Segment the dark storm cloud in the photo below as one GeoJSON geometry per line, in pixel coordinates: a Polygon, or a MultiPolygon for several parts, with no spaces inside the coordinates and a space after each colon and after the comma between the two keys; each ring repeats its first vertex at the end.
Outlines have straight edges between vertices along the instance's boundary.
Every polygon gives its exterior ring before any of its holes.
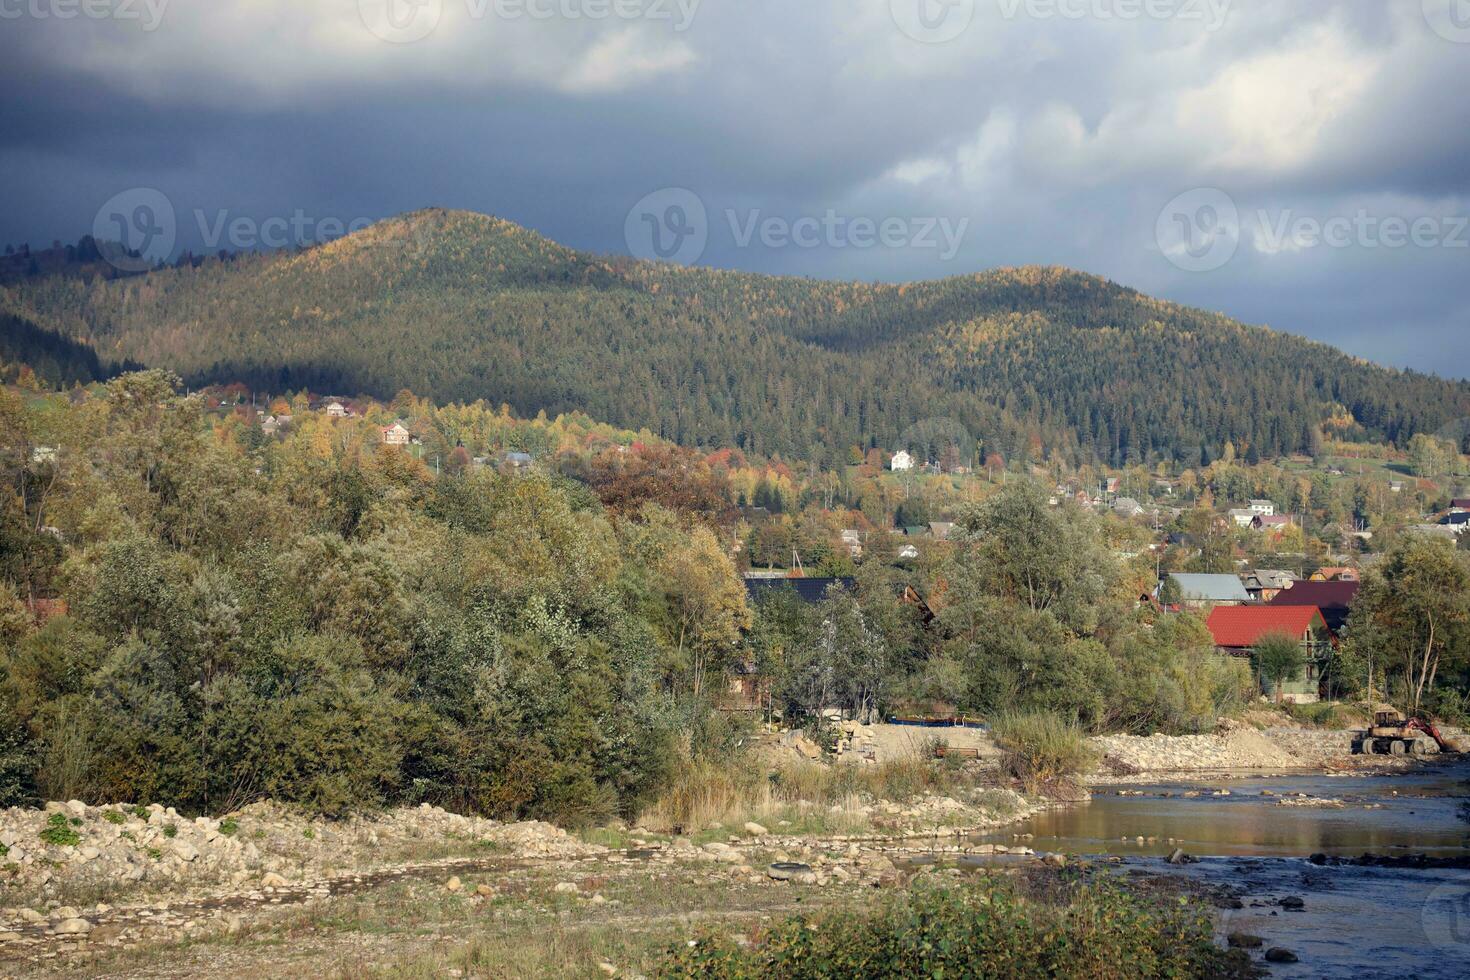
{"type": "MultiPolygon", "coordinates": [[[[281,0],[170,0],[155,28],[118,18],[35,16],[66,0],[0,0],[0,165],[6,178],[0,241],[76,239],[111,195],[138,186],[162,190],[179,213],[179,248],[207,247],[202,228],[218,216],[370,219],[430,204],[499,213],[576,247],[623,253],[628,208],[660,187],[692,189],[708,214],[702,262],[774,272],[889,280],[954,274],[1002,264],[1057,263],[1097,272],[1150,292],[1319,338],[1384,362],[1470,375],[1461,329],[1470,306],[1470,256],[1443,224],[1470,211],[1470,43],[1457,43],[1448,0],[1396,4],[1203,0],[974,0],[970,22],[945,43],[923,43],[898,28],[889,0],[684,0],[628,17],[529,17],[475,0],[427,0],[434,30],[408,43],[386,42],[366,28],[356,0],[306,4],[281,0]],[[1223,190],[1242,217],[1238,243],[1225,263],[1190,272],[1155,232],[1161,209],[1179,194],[1199,187],[1223,190]],[[1440,221],[1434,244],[1280,242],[1261,230],[1302,219],[1321,225],[1367,212],[1368,218],[1440,221]],[[908,236],[898,247],[854,244],[854,223],[902,221],[908,236]],[[965,227],[955,255],[914,243],[925,221],[965,227]],[[811,246],[748,231],[769,219],[789,231],[805,219],[816,231],[811,246]]],[[[598,0],[557,0],[562,11],[596,13],[598,0]]]]}

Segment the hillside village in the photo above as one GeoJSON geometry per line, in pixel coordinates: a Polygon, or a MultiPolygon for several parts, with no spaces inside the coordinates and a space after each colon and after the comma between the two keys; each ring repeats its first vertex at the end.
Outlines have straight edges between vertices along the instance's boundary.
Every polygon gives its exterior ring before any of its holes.
{"type": "MultiPolygon", "coordinates": [[[[955,553],[958,511],[1017,479],[1049,485],[1048,506],[1090,513],[1103,523],[1112,552],[1138,584],[1135,605],[1155,616],[1192,616],[1204,622],[1217,654],[1249,665],[1259,697],[1284,703],[1309,703],[1341,695],[1338,662],[1363,572],[1380,560],[1382,548],[1407,535],[1457,546],[1470,519],[1470,497],[1460,496],[1466,461],[1454,445],[1414,446],[1398,457],[1377,447],[1339,446],[1343,454],[1248,465],[1228,455],[1206,467],[1062,472],[1038,462],[1007,462],[995,453],[966,461],[956,441],[853,453],[854,463],[838,474],[748,458],[737,452],[699,453],[576,416],[524,420],[483,405],[437,407],[404,391],[391,405],[371,399],[301,393],[270,397],[233,384],[197,393],[210,416],[235,426],[248,448],[301,438],[401,451],[427,474],[535,473],[591,483],[606,500],[623,483],[645,482],[632,493],[659,496],[722,529],[752,606],[785,591],[814,608],[833,591],[855,591],[859,568],[885,567],[902,602],[927,626],[945,602],[945,582],[932,572],[955,553]],[[1280,677],[1267,677],[1255,662],[1261,640],[1286,635],[1300,650],[1299,662],[1280,677]],[[1426,456],[1439,473],[1424,473],[1426,456]]],[[[769,685],[749,656],[731,662],[731,705],[754,709],[769,685]]],[[[65,599],[37,593],[26,600],[43,618],[66,610],[65,599]]],[[[37,445],[31,449],[31,463],[58,467],[64,447],[37,445]]]]}

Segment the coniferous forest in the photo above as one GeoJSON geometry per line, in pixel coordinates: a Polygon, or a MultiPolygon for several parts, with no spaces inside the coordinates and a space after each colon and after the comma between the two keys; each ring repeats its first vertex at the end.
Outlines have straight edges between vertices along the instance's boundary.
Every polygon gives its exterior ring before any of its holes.
{"type": "Polygon", "coordinates": [[[675,443],[837,463],[854,447],[893,447],[917,426],[941,419],[968,432],[975,452],[1022,460],[1048,453],[1065,462],[1209,464],[1228,442],[1259,459],[1312,450],[1324,421],[1342,438],[1405,444],[1415,432],[1436,432],[1470,414],[1470,385],[1369,364],[1322,344],[1154,299],[1104,280],[1059,268],[1016,268],[906,285],[845,283],[665,265],[579,253],[506,221],[467,212],[432,210],[401,216],[335,242],[297,252],[194,259],[138,277],[27,277],[0,292],[0,305],[55,343],[82,342],[113,369],[125,361],[177,371],[190,385],[237,381],[266,390],[308,389],[389,397],[404,387],[433,399],[507,403],[519,413],[582,411],[613,424],[648,428],[675,443]]]}

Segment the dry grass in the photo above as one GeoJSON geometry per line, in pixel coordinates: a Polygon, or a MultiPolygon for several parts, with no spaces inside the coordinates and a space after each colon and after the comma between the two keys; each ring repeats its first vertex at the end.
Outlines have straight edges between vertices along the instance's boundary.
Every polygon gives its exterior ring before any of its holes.
{"type": "Polygon", "coordinates": [[[747,762],[696,760],[685,765],[680,776],[640,818],[641,826],[661,832],[691,832],[717,824],[737,827],[747,821],[787,820],[811,831],[845,832],[866,827],[865,805],[877,799],[904,802],[928,794],[950,794],[956,787],[956,768],[934,759],[931,745],[873,764],[789,761],[768,774],[747,762]],[[820,808],[821,819],[814,817],[813,808],[820,808]]]}
{"type": "Polygon", "coordinates": [[[1088,771],[1096,764],[1098,756],[1079,725],[1051,713],[1029,712],[1002,716],[993,723],[994,736],[1004,752],[1002,767],[1031,790],[1088,771]]]}

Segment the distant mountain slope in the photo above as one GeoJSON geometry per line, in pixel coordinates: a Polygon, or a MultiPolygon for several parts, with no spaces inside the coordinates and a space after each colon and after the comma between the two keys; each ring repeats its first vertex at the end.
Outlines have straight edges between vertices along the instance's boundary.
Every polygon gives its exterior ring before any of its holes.
{"type": "Polygon", "coordinates": [[[85,384],[105,378],[107,374],[94,351],[84,344],[41,327],[22,317],[0,312],[0,366],[29,367],[37,377],[56,389],[78,383],[85,384]]]}
{"type": "Polygon", "coordinates": [[[1112,463],[1165,456],[1193,462],[1216,455],[1228,439],[1265,457],[1308,448],[1316,426],[1331,415],[1352,415],[1356,437],[1401,441],[1470,414],[1470,385],[1371,365],[1320,344],[1157,300],[1092,276],[1053,268],[1010,269],[902,286],[842,283],[653,264],[575,252],[501,219],[433,209],[402,216],[330,244],[296,253],[215,261],[109,282],[54,277],[22,281],[0,292],[0,306],[86,342],[105,357],[173,367],[191,381],[238,380],[269,389],[300,388],[390,396],[403,386],[437,399],[507,401],[520,412],[582,410],[616,424],[651,428],[673,441],[839,459],[853,446],[894,446],[917,421],[939,417],[959,421],[988,451],[1036,453],[1040,448],[1112,463]]]}

